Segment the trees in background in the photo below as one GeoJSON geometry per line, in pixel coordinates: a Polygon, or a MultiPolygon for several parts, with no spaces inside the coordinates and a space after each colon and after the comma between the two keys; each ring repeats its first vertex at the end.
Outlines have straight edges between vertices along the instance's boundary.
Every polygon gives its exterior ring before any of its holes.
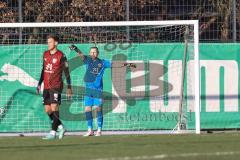
{"type": "MultiPolygon", "coordinates": [[[[231,35],[232,31],[232,0],[170,0],[129,0],[129,20],[160,20],[199,19],[200,23],[200,40],[230,41],[232,37],[231,35]]],[[[127,10],[126,11],[127,0],[33,0],[23,0],[23,22],[65,22],[98,21],[122,21],[126,20],[127,10]]],[[[2,0],[0,3],[0,22],[18,22],[19,18],[18,11],[18,0],[2,0]]],[[[237,0],[237,25],[239,31],[240,29],[240,1],[237,0]]],[[[29,39],[30,43],[35,37],[39,29],[35,29],[29,39]]],[[[7,36],[2,35],[1,38],[7,38],[7,36]]],[[[238,35],[238,40],[240,40],[240,36],[238,35]]]]}

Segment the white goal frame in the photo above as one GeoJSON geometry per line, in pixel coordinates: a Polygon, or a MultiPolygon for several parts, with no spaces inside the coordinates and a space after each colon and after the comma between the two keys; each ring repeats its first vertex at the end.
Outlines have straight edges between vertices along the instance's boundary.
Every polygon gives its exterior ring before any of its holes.
{"type": "Polygon", "coordinates": [[[199,24],[198,20],[169,20],[171,21],[165,20],[167,21],[119,21],[99,22],[57,22],[37,23],[0,23],[0,28],[23,28],[36,27],[34,28],[43,27],[92,27],[113,26],[141,26],[148,25],[146,26],[163,25],[193,25],[194,29],[194,68],[195,80],[194,85],[195,91],[194,95],[195,101],[195,131],[196,134],[200,134],[200,73],[199,52],[199,24]]]}

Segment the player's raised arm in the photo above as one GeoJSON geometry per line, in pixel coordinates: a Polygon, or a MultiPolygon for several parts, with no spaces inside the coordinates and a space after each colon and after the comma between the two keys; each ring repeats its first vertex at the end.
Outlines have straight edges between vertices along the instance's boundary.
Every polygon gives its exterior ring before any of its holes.
{"type": "Polygon", "coordinates": [[[69,47],[70,49],[75,51],[77,54],[78,52],[78,54],[83,61],[84,61],[85,57],[85,56],[81,50],[76,46],[73,44],[70,46],[69,47]]]}

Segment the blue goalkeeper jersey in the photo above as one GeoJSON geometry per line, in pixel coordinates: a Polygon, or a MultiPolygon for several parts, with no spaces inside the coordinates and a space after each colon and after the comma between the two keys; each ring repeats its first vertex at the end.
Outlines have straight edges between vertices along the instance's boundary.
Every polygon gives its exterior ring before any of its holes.
{"type": "Polygon", "coordinates": [[[110,68],[112,64],[111,63],[110,61],[102,59],[97,58],[94,60],[89,56],[84,56],[84,61],[83,61],[86,66],[86,72],[84,77],[85,85],[86,83],[86,88],[94,88],[92,89],[102,90],[103,88],[103,82],[102,78],[104,73],[104,71],[106,68],[110,68]]]}

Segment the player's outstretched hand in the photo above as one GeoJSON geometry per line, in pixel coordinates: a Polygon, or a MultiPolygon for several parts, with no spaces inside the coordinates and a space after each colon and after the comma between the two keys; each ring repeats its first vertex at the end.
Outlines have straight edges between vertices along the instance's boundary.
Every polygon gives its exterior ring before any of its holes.
{"type": "Polygon", "coordinates": [[[67,95],[67,100],[71,100],[72,94],[72,89],[68,88],[67,90],[67,94],[66,97],[67,95]]]}
{"type": "Polygon", "coordinates": [[[36,94],[38,95],[40,93],[41,87],[39,84],[36,89],[36,94]]]}
{"type": "Polygon", "coordinates": [[[133,68],[137,68],[136,64],[132,63],[129,63],[129,67],[133,68]]]}
{"type": "Polygon", "coordinates": [[[72,44],[72,45],[69,46],[70,49],[73,50],[77,47],[76,46],[72,44]]]}
{"type": "Polygon", "coordinates": [[[73,43],[70,47],[69,45],[70,50],[74,50],[75,52],[79,52],[79,49],[77,47],[77,45],[76,47],[73,43]]]}
{"type": "Polygon", "coordinates": [[[136,68],[137,67],[136,64],[132,63],[125,63],[122,65],[128,67],[132,68],[136,68]]]}

